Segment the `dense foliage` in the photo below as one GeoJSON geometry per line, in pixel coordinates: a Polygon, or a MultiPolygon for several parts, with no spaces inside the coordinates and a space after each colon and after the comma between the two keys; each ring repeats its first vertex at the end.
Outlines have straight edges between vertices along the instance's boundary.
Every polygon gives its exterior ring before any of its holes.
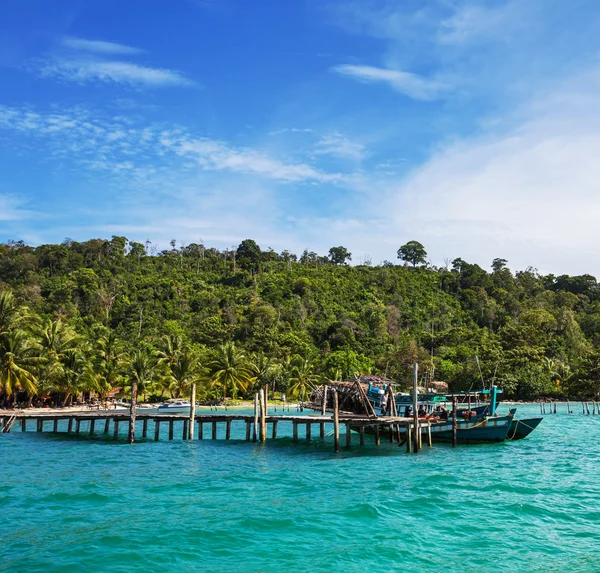
{"type": "Polygon", "coordinates": [[[55,393],[65,402],[83,391],[92,390],[104,396],[115,387],[127,388],[135,379],[142,397],[186,394],[192,381],[198,383],[204,396],[250,396],[257,386],[268,381],[279,390],[299,396],[323,379],[349,379],[357,374],[382,373],[401,383],[410,381],[410,366],[416,359],[425,375],[449,382],[451,389],[467,389],[493,379],[511,396],[525,398],[544,396],[592,396],[600,392],[600,287],[593,276],[541,276],[533,269],[512,273],[503,259],[494,259],[490,272],[458,258],[447,268],[428,267],[424,247],[413,240],[397,250],[405,265],[348,266],[351,255],[344,247],[332,247],[328,257],[306,251],[299,257],[287,251],[279,254],[246,239],[233,251],[221,251],[194,244],[158,252],[151,243],[141,244],[116,236],[111,239],[30,247],[18,241],[0,245],[0,388],[6,400],[55,393]]]}

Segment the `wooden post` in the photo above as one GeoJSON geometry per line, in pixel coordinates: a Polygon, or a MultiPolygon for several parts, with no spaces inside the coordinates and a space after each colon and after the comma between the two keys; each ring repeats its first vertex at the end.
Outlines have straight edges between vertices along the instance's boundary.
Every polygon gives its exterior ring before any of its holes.
{"type": "Polygon", "coordinates": [[[53,432],[56,433],[58,432],[58,418],[55,418],[53,422],[53,432]]]}
{"type": "Polygon", "coordinates": [[[351,428],[349,423],[347,423],[346,426],[346,447],[351,447],[351,428]]]}
{"type": "Polygon", "coordinates": [[[157,419],[155,419],[154,438],[155,442],[159,440],[160,430],[160,421],[157,419]]]}
{"type": "Polygon", "coordinates": [[[326,414],[327,394],[327,387],[328,386],[324,385],[323,392],[321,410],[321,415],[325,415],[326,414]]]}
{"type": "Polygon", "coordinates": [[[323,439],[325,438],[325,422],[320,422],[320,438],[323,439]]]}
{"type": "Polygon", "coordinates": [[[231,430],[231,420],[227,420],[226,425],[226,440],[230,440],[231,430]]]}
{"type": "Polygon", "coordinates": [[[201,419],[199,419],[197,420],[198,426],[198,440],[202,440],[203,438],[203,423],[201,419]]]}
{"type": "Polygon", "coordinates": [[[452,401],[453,414],[452,421],[452,447],[455,448],[457,444],[457,400],[456,396],[453,396],[452,401]]]}
{"type": "Polygon", "coordinates": [[[267,437],[266,417],[267,413],[267,402],[266,398],[267,388],[265,385],[260,396],[261,400],[260,402],[261,406],[260,413],[260,438],[262,442],[266,441],[267,437]]]}
{"type": "Polygon", "coordinates": [[[418,364],[414,362],[413,371],[413,405],[414,441],[414,451],[416,454],[419,450],[419,446],[420,432],[419,428],[418,407],[418,364]]]}
{"type": "Polygon", "coordinates": [[[114,439],[116,440],[118,439],[119,425],[119,421],[116,417],[113,421],[114,423],[114,439]]]}
{"type": "Polygon", "coordinates": [[[272,423],[272,439],[276,439],[277,437],[277,429],[278,421],[276,420],[275,419],[272,423]]]}
{"type": "MultiPolygon", "coordinates": [[[[76,424],[75,435],[78,436],[80,432],[80,425],[81,421],[79,418],[76,420],[76,424]]],[[[38,430],[39,432],[39,429],[38,430]]]]}
{"type": "Polygon", "coordinates": [[[428,447],[432,447],[432,440],[431,423],[429,422],[427,426],[427,441],[428,447]]]}
{"type": "Polygon", "coordinates": [[[129,421],[128,438],[128,443],[133,444],[135,437],[136,408],[137,396],[137,383],[133,381],[132,385],[132,389],[130,411],[129,421]]]}
{"type": "Polygon", "coordinates": [[[68,427],[67,431],[69,434],[72,430],[73,420],[73,418],[69,418],[68,423],[68,427]]]}
{"type": "Polygon", "coordinates": [[[190,403],[191,401],[189,424],[189,439],[192,440],[194,439],[195,420],[196,400],[196,383],[193,383],[191,390],[191,398],[190,403]]]}
{"type": "Polygon", "coordinates": [[[573,412],[571,412],[569,400],[567,398],[567,405],[568,413],[570,414],[573,412]]]}
{"type": "Polygon", "coordinates": [[[291,423],[293,423],[293,441],[296,442],[298,441],[298,422],[295,421],[295,420],[291,423]]]}
{"type": "Polygon", "coordinates": [[[250,441],[251,429],[252,424],[251,420],[246,420],[246,441],[250,441]]]}
{"type": "Polygon", "coordinates": [[[90,426],[89,431],[90,436],[94,436],[95,425],[95,421],[93,418],[90,422],[90,426]]]}
{"type": "Polygon", "coordinates": [[[22,418],[21,421],[21,430],[22,432],[26,432],[26,418],[22,418]]]}
{"type": "Polygon", "coordinates": [[[146,438],[147,437],[148,419],[144,417],[143,421],[142,434],[142,438],[146,438]]]}
{"type": "Polygon", "coordinates": [[[36,430],[37,432],[41,432],[42,431],[41,428],[42,421],[41,418],[38,418],[36,421],[36,430]]]}
{"type": "Polygon", "coordinates": [[[254,405],[254,414],[253,435],[253,442],[257,442],[258,424],[258,408],[259,394],[257,393],[255,394],[254,405]]]}
{"type": "Polygon", "coordinates": [[[189,429],[188,425],[189,423],[189,419],[185,419],[183,420],[182,439],[186,441],[189,437],[189,429]]]}
{"type": "Polygon", "coordinates": [[[589,404],[587,401],[585,404],[586,412],[587,415],[591,414],[590,413],[589,408],[589,404]]]}
{"type": "Polygon", "coordinates": [[[542,403],[541,400],[539,404],[540,406],[540,414],[543,414],[543,410],[542,403]]]}
{"type": "MultiPolygon", "coordinates": [[[[265,416],[268,416],[268,390],[269,386],[267,382],[264,387],[264,396],[265,412],[265,416]]],[[[265,434],[266,436],[266,431],[265,434]]]]}
{"type": "Polygon", "coordinates": [[[339,441],[339,412],[338,393],[335,389],[334,396],[334,413],[333,417],[334,425],[334,452],[340,452],[339,441]]]}
{"type": "Polygon", "coordinates": [[[555,401],[554,404],[554,414],[557,414],[557,405],[555,401]]]}
{"type": "Polygon", "coordinates": [[[311,424],[312,423],[308,422],[306,424],[306,440],[309,441],[311,440],[311,424]]]}
{"type": "Polygon", "coordinates": [[[217,438],[217,423],[218,422],[214,421],[212,423],[212,437],[211,435],[212,440],[216,440],[217,438]]]}
{"type": "Polygon", "coordinates": [[[105,422],[104,433],[105,435],[109,433],[110,419],[111,418],[106,418],[105,422]]]}
{"type": "Polygon", "coordinates": [[[375,442],[377,446],[380,446],[381,441],[380,440],[380,428],[379,424],[376,424],[375,427],[375,442]]]}
{"type": "Polygon", "coordinates": [[[365,445],[365,429],[363,425],[361,425],[360,428],[360,445],[363,446],[365,445]]]}
{"type": "Polygon", "coordinates": [[[174,434],[174,422],[171,418],[171,420],[169,420],[169,433],[168,438],[169,440],[173,440],[174,434]]]}
{"type": "Polygon", "coordinates": [[[412,427],[410,424],[406,426],[407,437],[406,438],[406,449],[407,453],[411,453],[412,451],[412,427]]]}

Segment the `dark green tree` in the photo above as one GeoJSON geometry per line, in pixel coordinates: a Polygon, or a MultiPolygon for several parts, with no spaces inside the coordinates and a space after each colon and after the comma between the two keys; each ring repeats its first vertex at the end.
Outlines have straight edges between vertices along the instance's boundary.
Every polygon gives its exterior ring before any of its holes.
{"type": "Polygon", "coordinates": [[[425,264],[426,262],[427,253],[423,245],[417,241],[412,240],[400,247],[397,252],[398,258],[410,264],[415,267],[419,264],[425,264]]]}

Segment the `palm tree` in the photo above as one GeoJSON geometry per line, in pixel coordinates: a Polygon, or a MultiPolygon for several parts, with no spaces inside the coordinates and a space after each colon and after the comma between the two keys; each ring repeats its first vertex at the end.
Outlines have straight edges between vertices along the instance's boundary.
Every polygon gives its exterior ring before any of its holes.
{"type": "Polygon", "coordinates": [[[278,366],[273,359],[270,358],[261,351],[254,355],[251,368],[258,386],[262,387],[266,384],[272,384],[273,386],[277,374],[278,366]]]}
{"type": "Polygon", "coordinates": [[[246,391],[249,384],[255,380],[252,374],[251,366],[243,352],[237,349],[233,342],[227,342],[216,349],[213,358],[209,364],[209,368],[211,375],[212,384],[222,387],[223,391],[223,399],[227,398],[227,390],[231,389],[232,396],[235,398],[239,390],[246,391]]]}
{"type": "Polygon", "coordinates": [[[159,364],[166,366],[169,368],[174,364],[178,356],[183,349],[183,344],[180,336],[173,334],[163,336],[160,340],[159,347],[156,352],[159,358],[159,364]]]}
{"type": "Polygon", "coordinates": [[[86,360],[82,352],[77,349],[69,349],[63,353],[61,361],[61,375],[55,386],[59,391],[64,392],[65,396],[62,403],[65,407],[70,399],[84,392],[99,391],[99,380],[97,374],[94,372],[92,364],[86,360]]]}
{"type": "Polygon", "coordinates": [[[179,398],[182,394],[190,389],[192,384],[197,382],[200,378],[200,368],[197,360],[190,349],[186,348],[178,354],[170,367],[169,378],[171,382],[169,387],[174,397],[179,398]]]}
{"type": "Polygon", "coordinates": [[[0,389],[9,397],[13,396],[15,404],[17,391],[27,392],[29,396],[36,395],[38,388],[38,381],[33,371],[39,360],[37,349],[33,342],[24,331],[16,329],[4,332],[0,337],[0,389]]]}
{"type": "Polygon", "coordinates": [[[144,396],[150,390],[155,378],[156,361],[152,355],[143,350],[138,350],[133,355],[129,363],[129,369],[131,377],[132,394],[140,393],[144,396]]]}
{"type": "Polygon", "coordinates": [[[314,372],[314,367],[310,360],[297,355],[292,362],[292,368],[290,382],[289,395],[296,397],[302,397],[302,398],[315,388],[320,378],[314,372]]]}
{"type": "Polygon", "coordinates": [[[123,369],[126,363],[123,344],[112,331],[106,336],[101,338],[98,342],[98,349],[96,357],[96,369],[98,373],[98,384],[100,393],[104,399],[121,381],[123,369]]]}
{"type": "Polygon", "coordinates": [[[14,327],[19,319],[18,308],[14,295],[9,291],[2,291],[0,294],[0,335],[8,331],[12,327],[14,327]]]}

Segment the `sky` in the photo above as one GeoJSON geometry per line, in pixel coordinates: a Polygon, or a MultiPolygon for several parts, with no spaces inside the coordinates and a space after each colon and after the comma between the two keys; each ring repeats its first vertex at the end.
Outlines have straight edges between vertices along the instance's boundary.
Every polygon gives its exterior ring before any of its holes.
{"type": "Polygon", "coordinates": [[[341,244],[353,253],[352,263],[397,261],[396,249],[411,239],[422,242],[433,265],[444,266],[457,257],[489,269],[493,258],[506,258],[511,269],[537,268],[540,273],[600,275],[600,14],[596,0],[97,0],[3,0],[0,19],[0,241],[21,240],[34,245],[117,235],[166,248],[173,238],[179,246],[195,242],[224,250],[252,237],[264,249],[326,252],[341,244]]]}

